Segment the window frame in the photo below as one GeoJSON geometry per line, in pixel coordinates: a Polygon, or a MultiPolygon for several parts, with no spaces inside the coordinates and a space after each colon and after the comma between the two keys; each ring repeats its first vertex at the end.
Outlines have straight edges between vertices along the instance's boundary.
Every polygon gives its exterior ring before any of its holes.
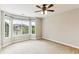
{"type": "MultiPolygon", "coordinates": [[[[13,37],[25,35],[29,35],[30,33],[30,29],[29,31],[30,28],[30,21],[26,19],[25,20],[24,19],[18,19],[16,20],[21,20],[22,22],[21,21],[21,34],[17,35],[14,35],[13,33],[13,37]],[[25,21],[28,21],[29,23],[28,29],[28,33],[24,34],[22,32],[23,32],[22,27],[23,23],[23,20],[25,21]]],[[[14,19],[16,19],[15,17],[14,19]]],[[[12,22],[12,24],[13,24],[13,23],[12,22]]]]}
{"type": "MultiPolygon", "coordinates": [[[[6,15],[7,15],[10,21],[10,25],[9,29],[10,33],[9,31],[9,37],[5,37],[5,32],[4,34],[4,38],[8,38],[21,36],[26,35],[36,35],[36,24],[35,26],[35,34],[32,34],[32,27],[31,22],[35,21],[34,22],[36,23],[36,19],[34,19],[30,18],[32,19],[28,18],[20,17],[19,15],[15,16],[11,14],[7,13],[3,13],[6,15]],[[21,34],[17,35],[14,35],[13,32],[13,20],[15,19],[27,21],[29,21],[29,29],[27,34],[22,34],[22,28],[21,30],[21,34]]],[[[5,20],[3,21],[4,23],[3,27],[5,24],[5,20]]],[[[5,19],[7,17],[4,16],[3,18],[5,19]]],[[[22,26],[21,25],[21,27],[22,27],[22,26]]],[[[4,31],[5,31],[5,30],[4,29],[4,31]]]]}
{"type": "Polygon", "coordinates": [[[31,32],[30,34],[32,35],[36,35],[36,20],[31,20],[31,22],[29,23],[35,22],[35,34],[32,33],[32,24],[30,24],[31,30],[30,28],[31,32]]]}

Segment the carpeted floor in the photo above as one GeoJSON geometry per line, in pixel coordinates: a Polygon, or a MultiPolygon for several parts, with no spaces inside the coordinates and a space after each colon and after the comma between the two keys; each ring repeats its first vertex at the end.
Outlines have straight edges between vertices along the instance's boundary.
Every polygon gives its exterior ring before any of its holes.
{"type": "Polygon", "coordinates": [[[0,52],[3,54],[69,54],[74,53],[73,50],[73,48],[72,48],[58,44],[50,41],[44,40],[28,40],[30,41],[19,42],[21,43],[16,43],[5,48],[0,52]]]}

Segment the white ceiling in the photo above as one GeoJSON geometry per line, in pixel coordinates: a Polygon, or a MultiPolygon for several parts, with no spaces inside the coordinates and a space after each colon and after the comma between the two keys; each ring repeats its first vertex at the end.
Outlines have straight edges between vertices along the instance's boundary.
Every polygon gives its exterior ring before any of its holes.
{"type": "MultiPolygon", "coordinates": [[[[39,8],[35,7],[35,4],[0,4],[0,9],[8,12],[13,14],[20,15],[28,16],[33,17],[42,17],[47,15],[44,15],[40,14],[40,12],[38,13],[33,12],[39,10],[39,8]]],[[[54,4],[54,7],[50,8],[55,10],[55,12],[51,13],[52,12],[48,12],[47,16],[48,15],[51,15],[64,12],[70,10],[74,9],[79,8],[79,4],[54,4]]]]}

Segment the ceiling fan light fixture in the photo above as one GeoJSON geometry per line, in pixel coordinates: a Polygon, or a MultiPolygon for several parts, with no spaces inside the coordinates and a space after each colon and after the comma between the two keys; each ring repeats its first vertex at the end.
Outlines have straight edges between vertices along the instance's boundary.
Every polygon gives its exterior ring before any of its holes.
{"type": "Polygon", "coordinates": [[[41,14],[47,14],[47,10],[43,11],[41,11],[41,14]]]}
{"type": "Polygon", "coordinates": [[[43,6],[36,5],[36,7],[42,9],[39,11],[39,10],[35,12],[42,12],[40,13],[44,15],[45,14],[47,14],[47,12],[54,12],[54,10],[52,10],[48,9],[54,6],[53,4],[48,4],[50,5],[46,4],[41,5],[43,6]]]}

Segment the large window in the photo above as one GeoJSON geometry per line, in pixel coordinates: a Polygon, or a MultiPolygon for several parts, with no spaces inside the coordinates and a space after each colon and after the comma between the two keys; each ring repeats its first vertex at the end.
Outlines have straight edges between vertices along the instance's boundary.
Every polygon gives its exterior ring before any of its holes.
{"type": "Polygon", "coordinates": [[[20,35],[21,33],[21,28],[22,24],[21,26],[22,22],[22,21],[17,19],[13,19],[13,35],[15,36],[16,35],[20,35]]]}
{"type": "Polygon", "coordinates": [[[8,17],[5,17],[5,37],[9,37],[10,33],[9,35],[10,30],[9,32],[10,26],[10,21],[8,17]]]}
{"type": "Polygon", "coordinates": [[[28,34],[29,32],[29,21],[24,20],[26,21],[24,21],[23,19],[22,24],[22,34],[28,34]]]}
{"type": "Polygon", "coordinates": [[[13,35],[16,35],[27,34],[29,33],[29,21],[25,20],[14,19],[13,22],[13,35]]]}
{"type": "Polygon", "coordinates": [[[10,18],[10,16],[8,16],[8,18],[6,18],[6,16],[5,16],[5,37],[9,37],[10,34],[10,32],[12,36],[23,35],[23,34],[36,34],[36,22],[34,20],[24,20],[24,19],[20,19],[19,18],[17,19],[17,18],[13,18],[13,17],[11,17],[11,20],[9,18],[10,18]],[[11,22],[10,22],[11,21],[11,22]]]}
{"type": "Polygon", "coordinates": [[[31,30],[33,35],[34,33],[35,35],[36,30],[35,32],[36,28],[35,24],[36,26],[35,21],[32,21],[31,24],[32,30],[31,30]]]}

